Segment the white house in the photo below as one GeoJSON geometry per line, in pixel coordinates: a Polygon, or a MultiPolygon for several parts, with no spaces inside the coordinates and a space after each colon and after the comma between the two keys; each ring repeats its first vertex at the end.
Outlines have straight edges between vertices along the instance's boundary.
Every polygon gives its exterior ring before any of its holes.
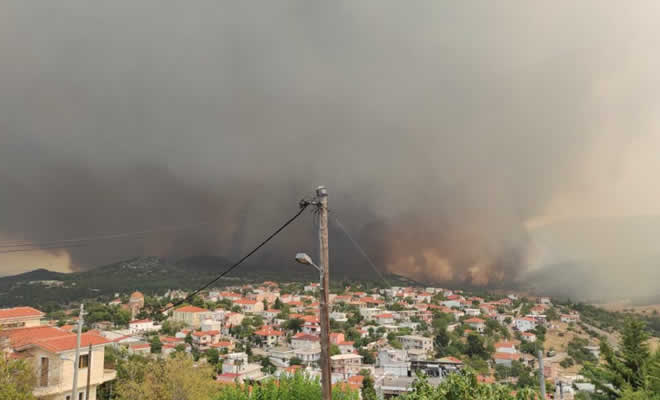
{"type": "Polygon", "coordinates": [[[481,315],[481,310],[476,308],[466,308],[465,310],[464,308],[465,315],[469,316],[474,317],[481,315]]]}
{"type": "Polygon", "coordinates": [[[576,323],[580,320],[579,318],[579,314],[562,314],[560,318],[561,322],[568,323],[576,323]]]}
{"type": "Polygon", "coordinates": [[[303,290],[306,292],[314,292],[319,290],[320,283],[311,283],[309,284],[304,286],[303,290]]]}
{"type": "Polygon", "coordinates": [[[474,317],[472,318],[466,319],[464,322],[469,326],[476,331],[480,333],[484,331],[485,329],[485,320],[484,320],[480,318],[474,317]]]}
{"type": "Polygon", "coordinates": [[[343,354],[353,353],[355,350],[353,341],[342,341],[337,344],[338,347],[342,355],[343,354]]]}
{"type": "Polygon", "coordinates": [[[147,332],[156,331],[160,330],[161,326],[155,324],[153,320],[147,319],[142,320],[134,320],[129,322],[129,334],[133,335],[138,334],[146,333],[147,332]]]}
{"type": "Polygon", "coordinates": [[[333,312],[329,314],[330,319],[331,319],[341,323],[349,321],[348,320],[348,319],[345,312],[333,312]]]}
{"type": "Polygon", "coordinates": [[[495,343],[494,348],[495,346],[495,351],[499,353],[504,353],[517,354],[518,352],[516,345],[514,342],[506,341],[503,341],[495,343]]]}
{"type": "Polygon", "coordinates": [[[321,351],[320,346],[317,345],[315,346],[300,348],[294,348],[294,356],[298,358],[305,364],[309,365],[310,363],[317,362],[320,360],[321,351]]]}
{"type": "Polygon", "coordinates": [[[536,325],[536,323],[535,319],[528,317],[524,317],[522,318],[518,318],[514,321],[514,325],[516,329],[522,332],[524,332],[535,329],[536,325]]]}
{"type": "Polygon", "coordinates": [[[380,314],[376,314],[371,318],[376,321],[379,325],[389,325],[394,324],[394,315],[391,313],[384,313],[380,314]]]}
{"type": "Polygon", "coordinates": [[[82,333],[80,341],[80,358],[74,363],[76,344],[76,335],[53,327],[45,326],[11,329],[0,331],[0,342],[4,338],[8,346],[6,350],[10,356],[15,356],[26,360],[32,367],[36,375],[36,380],[33,392],[35,397],[45,400],[64,400],[71,394],[74,368],[78,370],[77,391],[85,398],[87,394],[85,393],[88,374],[90,383],[89,400],[95,400],[97,388],[100,384],[116,378],[116,371],[104,369],[104,346],[110,342],[106,339],[92,332],[82,333]],[[89,351],[91,345],[91,354],[89,351]]]}
{"type": "Polygon", "coordinates": [[[291,344],[294,349],[298,349],[310,347],[320,344],[320,340],[319,336],[302,333],[299,333],[291,338],[291,344]]]}

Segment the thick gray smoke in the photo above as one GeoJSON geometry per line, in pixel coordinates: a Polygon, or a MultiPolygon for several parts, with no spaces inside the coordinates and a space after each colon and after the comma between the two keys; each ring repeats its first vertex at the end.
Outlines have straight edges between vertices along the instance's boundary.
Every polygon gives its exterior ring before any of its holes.
{"type": "MultiPolygon", "coordinates": [[[[320,183],[330,187],[332,208],[384,269],[427,280],[485,285],[512,282],[531,262],[528,220],[553,213],[555,200],[570,193],[571,203],[561,202],[561,213],[574,208],[598,177],[598,188],[615,180],[627,162],[618,151],[653,134],[658,103],[657,2],[579,2],[402,2],[398,1],[260,2],[62,1],[53,4],[0,0],[0,236],[5,239],[38,241],[209,221],[209,226],[67,250],[73,268],[84,268],[139,254],[174,256],[213,254],[235,257],[296,210],[296,201],[320,183]]],[[[293,251],[314,248],[310,218],[277,240],[262,257],[271,265],[288,263],[293,251]]],[[[335,268],[368,268],[338,235],[333,257],[335,268]]],[[[0,272],[15,272],[16,255],[0,272]]]]}

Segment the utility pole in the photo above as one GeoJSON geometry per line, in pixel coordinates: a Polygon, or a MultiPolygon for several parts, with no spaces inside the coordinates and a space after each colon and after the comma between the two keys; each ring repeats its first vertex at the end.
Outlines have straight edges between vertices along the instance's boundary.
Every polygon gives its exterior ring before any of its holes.
{"type": "Polygon", "coordinates": [[[88,357],[87,376],[86,389],[85,396],[86,400],[90,400],[90,382],[91,376],[92,356],[92,345],[91,343],[89,344],[88,357]]]}
{"type": "Polygon", "coordinates": [[[546,398],[546,392],[544,375],[543,356],[543,350],[539,350],[538,352],[539,368],[539,380],[541,396],[541,400],[546,398]]]}
{"type": "Polygon", "coordinates": [[[320,305],[321,347],[322,391],[322,396],[323,400],[331,400],[332,394],[330,362],[329,323],[328,301],[329,295],[329,258],[328,235],[328,194],[327,190],[324,186],[320,186],[316,189],[319,224],[319,249],[320,253],[319,258],[322,271],[320,305]]]}
{"type": "Polygon", "coordinates": [[[80,353],[81,338],[83,321],[84,310],[84,306],[81,302],[77,331],[77,339],[75,351],[75,357],[73,363],[73,379],[72,396],[72,400],[77,400],[78,368],[80,353]]]}

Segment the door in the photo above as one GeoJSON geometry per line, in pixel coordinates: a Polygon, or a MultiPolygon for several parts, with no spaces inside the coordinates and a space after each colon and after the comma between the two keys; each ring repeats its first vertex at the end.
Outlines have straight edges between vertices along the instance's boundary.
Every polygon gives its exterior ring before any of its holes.
{"type": "Polygon", "coordinates": [[[41,360],[40,386],[48,386],[49,364],[49,358],[45,357],[42,357],[41,360]]]}

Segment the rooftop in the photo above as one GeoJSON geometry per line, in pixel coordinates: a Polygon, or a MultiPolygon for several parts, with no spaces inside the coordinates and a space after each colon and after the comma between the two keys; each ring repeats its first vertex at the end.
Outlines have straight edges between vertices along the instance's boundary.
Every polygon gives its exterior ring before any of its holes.
{"type": "Polygon", "coordinates": [[[15,308],[0,309],[0,320],[5,319],[17,318],[26,317],[40,317],[44,315],[44,313],[34,308],[30,307],[13,307],[15,308]]]}

